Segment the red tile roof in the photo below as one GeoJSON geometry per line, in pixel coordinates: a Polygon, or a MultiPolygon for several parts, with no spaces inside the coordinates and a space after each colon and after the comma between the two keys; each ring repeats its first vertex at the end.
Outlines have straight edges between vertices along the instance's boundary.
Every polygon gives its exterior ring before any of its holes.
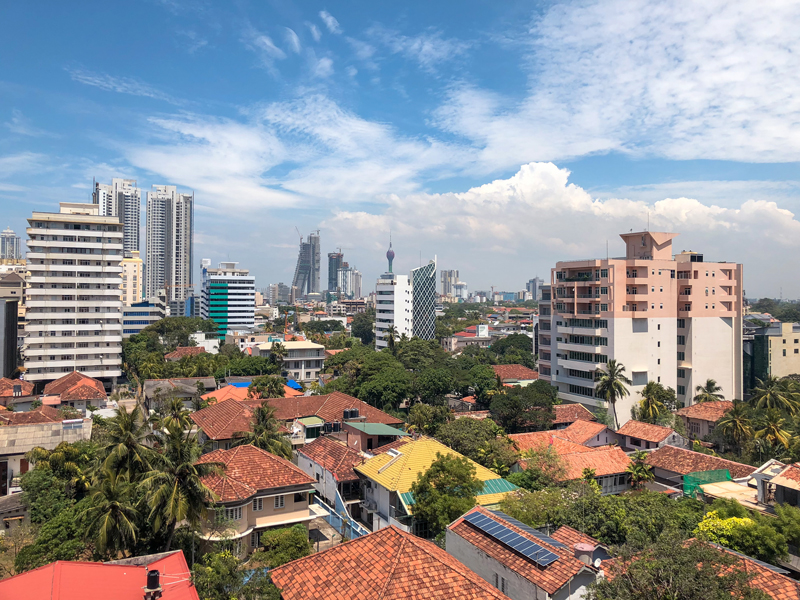
{"type": "Polygon", "coordinates": [[[691,419],[703,420],[715,423],[727,412],[733,408],[733,401],[713,401],[695,404],[691,406],[680,409],[675,412],[680,416],[691,419]]]}
{"type": "Polygon", "coordinates": [[[592,421],[596,421],[596,416],[583,405],[576,402],[571,404],[564,404],[556,405],[552,408],[555,414],[554,425],[569,424],[579,420],[592,421]]]}
{"type": "Polygon", "coordinates": [[[0,581],[0,598],[36,600],[116,600],[142,600],[149,569],[159,570],[163,593],[160,600],[198,600],[198,595],[189,576],[189,569],[182,551],[177,551],[155,556],[153,562],[148,562],[146,557],[141,557],[136,564],[124,564],[58,561],[0,581]]]}
{"type": "Polygon", "coordinates": [[[405,444],[410,441],[410,438],[404,437],[391,442],[368,451],[371,454],[376,455],[384,453],[391,449],[395,449],[399,448],[405,444]]]}
{"type": "Polygon", "coordinates": [[[0,416],[0,424],[5,425],[22,425],[59,422],[63,420],[57,409],[49,406],[42,406],[27,412],[3,412],[0,416]]]}
{"type": "Polygon", "coordinates": [[[520,452],[536,449],[540,449],[549,446],[553,448],[559,455],[584,452],[590,452],[592,449],[588,447],[558,436],[564,430],[554,430],[552,431],[533,432],[517,434],[512,434],[508,436],[512,441],[520,452]]]}
{"type": "Polygon", "coordinates": [[[472,404],[476,403],[476,401],[475,396],[465,396],[459,399],[460,401],[472,404]]]}
{"type": "Polygon", "coordinates": [[[458,519],[447,529],[490,557],[551,595],[555,594],[579,573],[589,567],[573,556],[575,551],[571,548],[560,548],[530,534],[482,507],[476,507],[465,514],[479,513],[507,527],[524,538],[535,543],[560,557],[543,569],[531,560],[461,518],[458,519]]]}
{"type": "Polygon", "coordinates": [[[271,571],[272,580],[281,591],[282,600],[329,600],[333,599],[368,600],[507,600],[507,597],[436,545],[391,526],[319,553],[288,563],[271,571]]]}
{"type": "Polygon", "coordinates": [[[519,380],[535,380],[539,378],[539,373],[531,369],[519,364],[509,364],[505,365],[493,365],[492,368],[497,376],[503,381],[508,379],[519,380]]]}
{"type": "Polygon", "coordinates": [[[358,476],[352,467],[359,464],[364,460],[360,453],[350,448],[344,443],[332,437],[323,436],[297,450],[298,454],[303,455],[331,473],[338,482],[359,480],[358,476]]]}
{"type": "Polygon", "coordinates": [[[617,446],[603,446],[584,453],[573,453],[562,456],[566,469],[566,480],[581,479],[584,468],[593,469],[597,477],[624,473],[631,462],[630,458],[617,446]]]}
{"type": "Polygon", "coordinates": [[[657,443],[662,442],[675,432],[672,428],[650,424],[633,420],[628,420],[617,432],[618,435],[641,439],[642,440],[657,443]]]}
{"type": "Polygon", "coordinates": [[[672,446],[665,446],[650,453],[646,462],[654,467],[684,475],[693,472],[726,469],[730,471],[732,477],[736,478],[748,476],[754,472],[757,468],[717,457],[672,446]]]}
{"type": "Polygon", "coordinates": [[[453,336],[460,337],[476,337],[476,333],[472,333],[464,331],[460,332],[456,332],[453,336]]]}
{"type": "Polygon", "coordinates": [[[15,379],[11,379],[4,377],[0,379],[0,397],[8,397],[13,396],[13,390],[15,385],[21,386],[21,396],[29,396],[33,394],[34,389],[34,385],[32,382],[15,379]]]}
{"type": "Polygon", "coordinates": [[[572,548],[579,543],[587,543],[596,546],[602,545],[598,540],[567,525],[561,525],[551,536],[552,538],[572,548]]]}
{"type": "Polygon", "coordinates": [[[202,456],[197,463],[221,463],[225,465],[224,474],[205,477],[203,481],[219,498],[219,502],[226,502],[246,500],[260,491],[291,486],[310,486],[315,481],[298,467],[284,459],[251,445],[241,445],[229,450],[218,449],[202,456]]]}
{"type": "Polygon", "coordinates": [[[206,353],[205,349],[199,346],[185,347],[178,346],[176,350],[164,356],[165,360],[172,361],[176,361],[185,357],[196,356],[200,354],[206,353]]]}
{"type": "Polygon", "coordinates": [[[44,389],[44,395],[51,395],[60,396],[61,401],[88,400],[106,400],[107,396],[103,383],[96,379],[87,376],[74,370],[73,372],[47,384],[44,389]]]}
{"type": "Polygon", "coordinates": [[[800,490],[800,463],[793,463],[785,466],[778,474],[774,476],[770,482],[772,484],[796,490],[800,490]]]}
{"type": "MultiPolygon", "coordinates": [[[[232,385],[228,385],[217,390],[209,392],[201,396],[205,400],[209,401],[213,398],[217,403],[231,398],[241,401],[249,399],[248,394],[249,392],[248,387],[237,387],[232,385]]],[[[295,390],[284,384],[284,397],[289,398],[303,395],[303,392],[295,390]]]]}
{"type": "Polygon", "coordinates": [[[233,398],[216,403],[199,411],[194,412],[189,416],[200,428],[209,439],[216,440],[232,439],[239,433],[249,431],[252,426],[254,413],[252,407],[233,398]]]}
{"type": "Polygon", "coordinates": [[[582,420],[577,420],[564,429],[559,430],[559,436],[579,444],[584,444],[604,432],[607,428],[604,424],[600,423],[582,420]]]}

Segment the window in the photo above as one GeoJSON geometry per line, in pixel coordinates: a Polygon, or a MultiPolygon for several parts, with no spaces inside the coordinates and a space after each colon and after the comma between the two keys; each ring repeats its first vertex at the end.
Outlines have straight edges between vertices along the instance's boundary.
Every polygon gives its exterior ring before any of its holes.
{"type": "Polygon", "coordinates": [[[659,330],[660,332],[661,327],[659,323],[657,326],[657,330],[659,330]]]}
{"type": "Polygon", "coordinates": [[[783,349],[782,353],[785,358],[786,354],[787,356],[786,349],[783,349]]]}
{"type": "Polygon", "coordinates": [[[284,508],[285,504],[285,500],[284,496],[280,495],[282,496],[276,496],[274,499],[274,508],[277,509],[284,508]]]}
{"type": "Polygon", "coordinates": [[[226,520],[241,520],[243,513],[243,507],[235,507],[233,508],[225,508],[225,516],[226,520]]]}
{"type": "Polygon", "coordinates": [[[262,511],[263,509],[263,498],[257,498],[253,500],[253,511],[262,511]]]}
{"type": "Polygon", "coordinates": [[[677,394],[680,395],[685,395],[686,393],[686,387],[681,385],[678,385],[677,388],[677,394]]]}
{"type": "Polygon", "coordinates": [[[663,304],[660,304],[660,309],[663,309],[663,304]]]}
{"type": "Polygon", "coordinates": [[[664,286],[660,287],[660,292],[663,292],[663,287],[664,286]]]}
{"type": "Polygon", "coordinates": [[[800,352],[800,350],[798,349],[794,349],[794,353],[797,354],[799,354],[800,352]]]}
{"type": "Polygon", "coordinates": [[[681,328],[686,328],[686,326],[685,319],[679,318],[681,319],[677,319],[677,327],[683,329],[681,328]]]}
{"type": "Polygon", "coordinates": [[[686,376],[685,369],[678,369],[677,372],[677,377],[681,379],[685,378],[686,376]]]}
{"type": "Polygon", "coordinates": [[[651,292],[655,292],[655,287],[653,286],[651,286],[651,292]]]}
{"type": "Polygon", "coordinates": [[[606,304],[601,304],[600,306],[600,310],[601,312],[605,312],[608,311],[608,305],[606,304]]]}
{"type": "Polygon", "coordinates": [[[603,295],[607,295],[608,293],[608,288],[606,287],[601,287],[600,290],[600,294],[603,295]]]}
{"type": "Polygon", "coordinates": [[[608,276],[608,269],[601,269],[600,274],[601,272],[601,278],[607,278],[608,276]]]}
{"type": "Polygon", "coordinates": [[[677,354],[677,360],[682,361],[686,360],[685,359],[685,352],[681,351],[678,351],[677,354]]]}
{"type": "Polygon", "coordinates": [[[677,344],[680,345],[685,345],[686,343],[686,339],[685,335],[678,335],[677,338],[677,344]]]}
{"type": "Polygon", "coordinates": [[[259,533],[254,531],[250,535],[250,546],[253,548],[257,548],[259,544],[259,533]]]}
{"type": "Polygon", "coordinates": [[[660,341],[657,342],[657,347],[661,348],[660,347],[660,341]]]}

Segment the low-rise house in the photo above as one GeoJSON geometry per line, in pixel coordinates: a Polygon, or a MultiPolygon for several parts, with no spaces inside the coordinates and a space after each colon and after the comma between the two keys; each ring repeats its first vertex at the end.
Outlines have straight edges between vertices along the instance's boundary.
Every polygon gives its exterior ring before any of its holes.
{"type": "Polygon", "coordinates": [[[476,507],[449,525],[446,531],[446,544],[447,552],[490,584],[513,600],[527,600],[533,598],[540,600],[579,600],[585,596],[588,585],[595,581],[597,573],[591,558],[595,548],[586,541],[573,545],[568,545],[543,534],[500,512],[489,511],[481,507],[476,507]]]}
{"type": "Polygon", "coordinates": [[[687,447],[687,440],[671,428],[633,420],[629,420],[616,432],[622,446],[628,451],[657,449],[667,445],[682,447],[687,447]]]}
{"type": "Polygon", "coordinates": [[[772,489],[772,497],[775,503],[782,504],[788,504],[796,507],[800,507],[800,462],[784,466],[775,477],[774,475],[769,482],[772,489]]]}
{"type": "Polygon", "coordinates": [[[106,408],[108,397],[102,382],[77,371],[73,372],[47,384],[41,397],[42,404],[56,408],[67,406],[71,407],[85,414],[89,404],[97,408],[106,408]]]}
{"type": "Polygon", "coordinates": [[[538,372],[519,364],[506,364],[502,365],[493,365],[492,368],[497,376],[503,384],[519,385],[523,387],[527,386],[537,380],[539,376],[538,372]]]}
{"type": "Polygon", "coordinates": [[[732,478],[736,479],[750,476],[757,468],[739,463],[686,449],[668,445],[653,451],[649,454],[646,462],[653,467],[653,472],[657,481],[682,490],[684,476],[696,472],[715,470],[728,470],[732,478]]]}
{"type": "Polygon", "coordinates": [[[334,508],[337,504],[337,493],[353,517],[360,516],[357,509],[360,498],[360,478],[353,468],[365,460],[365,456],[359,452],[348,447],[345,443],[330,436],[323,436],[297,450],[297,464],[305,473],[316,480],[314,486],[317,492],[328,505],[334,508]]]}
{"type": "Polygon", "coordinates": [[[206,353],[205,347],[197,346],[185,346],[183,347],[179,346],[174,351],[164,355],[164,359],[169,362],[177,362],[184,358],[197,356],[206,353]]]}
{"type": "Polygon", "coordinates": [[[52,407],[43,405],[26,412],[4,411],[0,412],[0,425],[7,426],[47,423],[60,422],[64,420],[59,410],[52,407]]]}
{"type": "Polygon", "coordinates": [[[477,402],[475,396],[472,395],[459,398],[448,398],[448,407],[456,412],[466,412],[475,410],[477,402]]]}
{"type": "MultiPolygon", "coordinates": [[[[559,436],[560,430],[551,430],[553,431],[530,432],[526,433],[512,434],[508,436],[520,453],[524,453],[530,451],[542,450],[546,448],[552,448],[558,455],[564,455],[579,452],[591,452],[592,448],[569,440],[563,437],[559,436]]],[[[524,459],[519,462],[524,469],[524,459]]]]}
{"type": "Polygon", "coordinates": [[[582,479],[585,468],[594,471],[595,479],[599,486],[603,495],[619,494],[630,489],[630,474],[626,471],[631,462],[630,458],[617,446],[606,446],[608,447],[595,448],[587,452],[572,453],[562,456],[566,469],[565,481],[582,479]]]}
{"type": "Polygon", "coordinates": [[[565,428],[557,431],[559,436],[572,442],[591,447],[598,447],[618,443],[619,439],[615,432],[602,423],[583,420],[577,420],[565,428]]]}
{"type": "Polygon", "coordinates": [[[105,563],[69,561],[58,561],[0,581],[0,598],[36,600],[126,600],[199,600],[198,594],[189,576],[189,568],[181,550],[151,555],[141,556],[105,563]]]}
{"type": "Polygon", "coordinates": [[[379,447],[392,442],[400,438],[409,436],[409,434],[393,426],[382,423],[369,423],[350,420],[351,421],[343,421],[339,433],[333,433],[332,435],[344,441],[351,448],[357,451],[364,451],[368,452],[375,448],[379,447]]]}
{"type": "Polygon", "coordinates": [[[685,429],[690,438],[702,440],[713,432],[717,422],[733,407],[733,402],[729,401],[713,401],[694,404],[694,405],[677,410],[676,413],[684,422],[685,429]]]}
{"type": "Polygon", "coordinates": [[[587,421],[596,421],[595,415],[582,404],[576,403],[566,403],[553,406],[553,411],[555,415],[553,422],[553,429],[563,429],[575,422],[580,420],[587,421]]]}
{"type": "Polygon", "coordinates": [[[0,379],[0,398],[20,396],[30,396],[34,395],[34,384],[31,382],[18,379],[12,379],[4,377],[0,379]]]}
{"type": "Polygon", "coordinates": [[[154,407],[154,401],[173,397],[182,398],[185,407],[191,409],[193,399],[197,398],[199,389],[205,390],[205,392],[216,390],[217,384],[213,376],[207,377],[196,377],[161,379],[150,379],[145,381],[143,385],[144,404],[148,410],[154,407]],[[200,389],[198,383],[203,387],[200,389]]]}
{"type": "Polygon", "coordinates": [[[217,498],[216,504],[208,509],[207,518],[202,522],[200,537],[207,541],[233,540],[237,555],[247,554],[260,547],[260,536],[266,529],[302,524],[307,525],[309,521],[325,514],[320,508],[312,505],[309,494],[313,493],[315,480],[290,462],[251,445],[242,445],[229,450],[216,450],[202,456],[198,463],[220,463],[225,468],[221,475],[207,476],[203,481],[214,493],[217,498]]]}
{"type": "Polygon", "coordinates": [[[41,447],[47,450],[53,450],[62,442],[72,443],[82,440],[87,440],[91,439],[92,419],[75,419],[62,421],[40,422],[25,424],[0,426],[0,496],[15,492],[21,491],[19,484],[19,477],[27,471],[29,467],[25,454],[35,447],[41,447]]]}
{"type": "Polygon", "coordinates": [[[390,527],[278,567],[271,571],[272,581],[280,589],[282,600],[378,599],[387,600],[508,600],[507,596],[484,580],[438,546],[394,527],[390,527]]]}
{"type": "Polygon", "coordinates": [[[443,337],[441,343],[443,348],[447,351],[453,353],[459,352],[468,346],[477,346],[480,348],[489,348],[496,338],[489,335],[479,336],[476,333],[466,332],[457,332],[454,336],[443,337]]]}
{"type": "Polygon", "coordinates": [[[16,493],[4,496],[0,496],[0,520],[3,524],[0,528],[0,537],[12,531],[18,527],[29,524],[29,515],[27,507],[21,502],[22,494],[16,493]]]}
{"type": "MultiPolygon", "coordinates": [[[[249,396],[249,385],[227,385],[217,390],[209,392],[201,396],[202,399],[212,404],[216,402],[220,402],[231,398],[241,401],[254,399],[249,396]]],[[[299,396],[303,396],[303,393],[284,384],[284,398],[291,398],[299,396]]]]}
{"type": "MultiPolygon", "coordinates": [[[[462,457],[458,453],[434,439],[423,436],[417,439],[408,439],[353,468],[362,478],[363,497],[361,515],[361,520],[374,531],[393,525],[425,538],[428,533],[426,524],[413,519],[413,508],[414,500],[411,488],[419,475],[425,472],[436,459],[438,454],[462,457]]],[[[496,505],[510,492],[515,491],[517,487],[490,470],[473,462],[477,478],[483,482],[483,488],[476,498],[478,504],[488,506],[496,505]]]]}
{"type": "MultiPolygon", "coordinates": [[[[286,353],[282,361],[282,368],[286,376],[303,383],[309,383],[316,380],[322,370],[325,356],[325,346],[308,341],[286,341],[282,343],[286,353]]],[[[274,342],[267,342],[257,345],[259,356],[270,357],[274,342]]]]}

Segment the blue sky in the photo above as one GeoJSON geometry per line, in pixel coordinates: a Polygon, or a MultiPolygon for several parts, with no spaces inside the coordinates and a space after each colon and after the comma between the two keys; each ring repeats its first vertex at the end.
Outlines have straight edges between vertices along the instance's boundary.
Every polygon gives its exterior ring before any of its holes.
{"type": "Polygon", "coordinates": [[[324,253],[343,246],[346,258],[363,272],[367,289],[385,266],[383,257],[390,228],[397,253],[396,270],[406,270],[437,254],[441,268],[456,268],[472,289],[522,289],[527,278],[547,275],[556,260],[603,255],[609,239],[613,254],[622,250],[616,234],[645,226],[679,232],[676,249],[702,250],[708,258],[744,262],[747,294],[800,297],[798,271],[800,162],[800,8],[797,3],[773,3],[768,11],[752,2],[686,3],[628,0],[565,2],[221,2],[182,0],[146,0],[123,3],[4,3],[0,12],[0,225],[22,233],[31,210],[55,210],[59,201],[87,201],[93,176],[106,182],[115,176],[135,178],[143,190],[165,182],[196,191],[196,259],[237,260],[256,275],[259,286],[292,279],[299,231],[321,230],[324,253]]]}

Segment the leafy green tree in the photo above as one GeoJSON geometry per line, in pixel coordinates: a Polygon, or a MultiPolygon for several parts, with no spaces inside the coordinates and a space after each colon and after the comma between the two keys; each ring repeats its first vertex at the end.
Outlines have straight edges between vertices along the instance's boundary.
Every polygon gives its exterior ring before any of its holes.
{"type": "Polygon", "coordinates": [[[800,546],[800,508],[786,504],[775,504],[776,517],[774,520],[775,529],[786,539],[787,543],[796,547],[800,546]]]}
{"type": "Polygon", "coordinates": [[[449,358],[445,350],[433,340],[425,340],[415,337],[408,340],[400,341],[396,343],[396,356],[405,369],[417,372],[421,372],[429,369],[438,368],[444,365],[449,358]]]}
{"type": "Polygon", "coordinates": [[[667,408],[661,400],[663,387],[661,384],[654,381],[649,381],[639,393],[641,397],[635,418],[646,423],[656,424],[663,415],[667,412],[667,408]]]}
{"type": "Polygon", "coordinates": [[[770,524],[752,513],[748,513],[741,505],[734,507],[733,502],[715,501],[711,508],[718,508],[707,513],[694,531],[694,535],[701,539],[719,544],[757,559],[777,564],[778,559],[788,558],[788,546],[784,537],[770,524]]]}
{"type": "Polygon", "coordinates": [[[297,559],[310,555],[313,550],[313,546],[309,540],[308,531],[301,523],[294,526],[267,530],[261,535],[260,540],[262,547],[253,558],[257,561],[272,569],[297,559]]]}
{"type": "Polygon", "coordinates": [[[345,328],[341,321],[334,319],[329,320],[313,321],[303,324],[303,330],[308,333],[319,334],[330,332],[344,331],[345,328]]]}
{"type": "Polygon", "coordinates": [[[457,452],[477,462],[480,458],[480,448],[491,440],[496,438],[499,433],[497,425],[490,419],[481,419],[459,418],[441,425],[436,435],[436,439],[457,452]]]}
{"type": "Polygon", "coordinates": [[[750,402],[753,407],[757,409],[775,409],[782,410],[791,415],[797,414],[800,409],[800,394],[797,393],[795,384],[790,380],[777,378],[779,377],[769,375],[763,380],[756,378],[757,386],[751,390],[751,397],[750,402]]]}
{"type": "Polygon", "coordinates": [[[745,403],[734,399],[732,408],[723,415],[717,423],[717,428],[721,434],[732,440],[740,455],[742,451],[742,446],[745,441],[752,438],[755,434],[751,417],[749,406],[745,403]]]}
{"type": "Polygon", "coordinates": [[[271,582],[270,578],[264,569],[256,569],[248,573],[242,569],[239,559],[229,551],[205,554],[201,560],[192,567],[192,581],[199,595],[202,600],[280,600],[280,593],[271,582]]]}
{"type": "Polygon", "coordinates": [[[59,511],[50,519],[42,525],[37,534],[34,543],[21,549],[18,554],[15,561],[15,568],[17,572],[25,571],[45,565],[58,560],[76,560],[87,552],[87,548],[85,530],[81,527],[79,516],[87,508],[89,503],[87,498],[80,502],[59,511]]]}
{"type": "Polygon", "coordinates": [[[288,460],[292,459],[292,450],[290,441],[280,430],[281,423],[275,418],[276,408],[265,401],[255,408],[254,413],[253,427],[252,431],[237,432],[235,445],[244,445],[249,444],[288,460]]]}
{"type": "Polygon", "coordinates": [[[358,388],[357,397],[371,405],[380,408],[388,407],[394,409],[398,407],[400,403],[411,395],[411,378],[408,372],[398,365],[380,372],[373,375],[361,383],[358,388]]]}
{"type": "Polygon", "coordinates": [[[721,393],[722,389],[714,379],[707,379],[705,385],[698,385],[695,390],[697,393],[693,399],[694,403],[699,403],[724,400],[724,397],[721,393]]]}
{"type": "Polygon", "coordinates": [[[452,419],[452,412],[447,406],[432,406],[428,404],[420,403],[416,403],[410,408],[407,424],[418,432],[426,435],[435,436],[441,426],[448,422],[452,419]]]}
{"type": "Polygon", "coordinates": [[[788,448],[792,435],[787,426],[786,420],[778,409],[771,408],[766,410],[764,414],[757,422],[757,429],[754,436],[758,439],[764,439],[775,445],[780,444],[785,448],[788,448]]]}
{"type": "Polygon", "coordinates": [[[552,446],[546,445],[534,448],[521,453],[520,458],[526,465],[523,471],[510,474],[507,479],[516,485],[529,491],[538,491],[560,485],[566,477],[567,469],[563,459],[552,446]]]}
{"type": "Polygon", "coordinates": [[[607,401],[612,408],[614,427],[615,430],[619,423],[616,412],[616,403],[620,398],[627,397],[630,393],[626,385],[631,385],[632,381],[625,375],[625,367],[614,359],[607,361],[605,369],[599,379],[596,388],[596,394],[600,397],[607,401]]]}
{"type": "Polygon", "coordinates": [[[33,469],[24,474],[21,478],[21,485],[23,492],[21,498],[22,504],[28,508],[31,522],[35,525],[47,523],[74,504],[74,500],[67,494],[65,482],[57,477],[50,469],[33,469]]]}
{"type": "Polygon", "coordinates": [[[420,474],[411,489],[414,497],[413,514],[416,519],[426,522],[433,537],[443,531],[449,523],[475,506],[477,494],[482,490],[483,484],[476,476],[476,468],[467,458],[437,453],[437,458],[425,472],[420,474]]]}
{"type": "Polygon", "coordinates": [[[252,356],[243,356],[220,365],[214,372],[214,377],[219,380],[229,376],[233,376],[252,377],[271,374],[280,374],[280,369],[270,357],[252,356]]]}
{"type": "Polygon", "coordinates": [[[674,600],[693,600],[701,598],[705,600],[768,600],[769,596],[751,586],[751,581],[754,575],[745,570],[739,558],[698,540],[685,542],[679,533],[668,532],[644,549],[626,546],[619,549],[617,558],[604,569],[606,577],[597,579],[589,587],[587,598],[591,600],[651,600],[655,598],[674,600]]]}
{"type": "Polygon", "coordinates": [[[630,474],[632,487],[637,490],[642,489],[645,483],[652,482],[655,478],[652,467],[646,463],[648,455],[646,451],[640,450],[635,452],[631,457],[632,460],[626,469],[626,473],[630,474]]]}
{"type": "Polygon", "coordinates": [[[157,403],[155,413],[151,419],[154,428],[158,429],[173,426],[186,430],[191,429],[194,425],[190,417],[191,411],[185,408],[183,399],[174,395],[169,395],[165,401],[157,403]]]}
{"type": "Polygon", "coordinates": [[[498,389],[498,382],[492,367],[485,365],[476,365],[469,370],[469,385],[474,391],[476,402],[482,405],[488,404],[492,392],[498,389]]]}
{"type": "Polygon", "coordinates": [[[150,519],[155,530],[165,527],[167,538],[165,544],[165,551],[170,549],[176,526],[180,522],[186,521],[191,527],[196,527],[204,514],[207,506],[214,498],[214,494],[202,481],[203,477],[220,473],[220,466],[214,463],[196,463],[203,451],[197,440],[197,434],[173,426],[156,433],[160,451],[153,460],[152,469],[143,475],[140,485],[147,492],[146,499],[150,519]]]}
{"type": "Polygon", "coordinates": [[[365,346],[373,343],[374,339],[374,311],[371,310],[366,312],[356,314],[353,318],[351,325],[351,329],[352,335],[360,339],[365,346]]]}
{"type": "Polygon", "coordinates": [[[127,473],[121,473],[105,467],[98,474],[88,494],[89,505],[80,516],[86,529],[86,536],[94,541],[98,552],[114,557],[119,553],[126,554],[131,550],[137,539],[138,529],[136,522],[138,518],[138,512],[133,504],[134,498],[133,484],[129,481],[127,473]]]}
{"type": "Polygon", "coordinates": [[[280,377],[267,375],[253,379],[248,388],[248,397],[253,398],[283,398],[285,395],[285,380],[280,377]]]}
{"type": "Polygon", "coordinates": [[[551,429],[555,415],[552,409],[557,397],[557,392],[555,388],[544,381],[537,381],[525,387],[517,386],[506,388],[491,397],[490,409],[493,419],[509,433],[515,433],[525,431],[542,431],[551,429]]]}
{"type": "Polygon", "coordinates": [[[421,401],[430,404],[442,405],[447,403],[446,395],[452,392],[455,386],[455,382],[453,377],[449,370],[445,368],[428,368],[417,375],[413,383],[413,391],[417,394],[421,401]]]}
{"type": "Polygon", "coordinates": [[[89,479],[88,475],[94,466],[97,452],[97,445],[90,441],[79,441],[73,443],[61,442],[52,450],[36,447],[26,453],[26,459],[33,464],[35,470],[49,470],[65,484],[68,495],[80,500],[88,487],[89,479]]]}

